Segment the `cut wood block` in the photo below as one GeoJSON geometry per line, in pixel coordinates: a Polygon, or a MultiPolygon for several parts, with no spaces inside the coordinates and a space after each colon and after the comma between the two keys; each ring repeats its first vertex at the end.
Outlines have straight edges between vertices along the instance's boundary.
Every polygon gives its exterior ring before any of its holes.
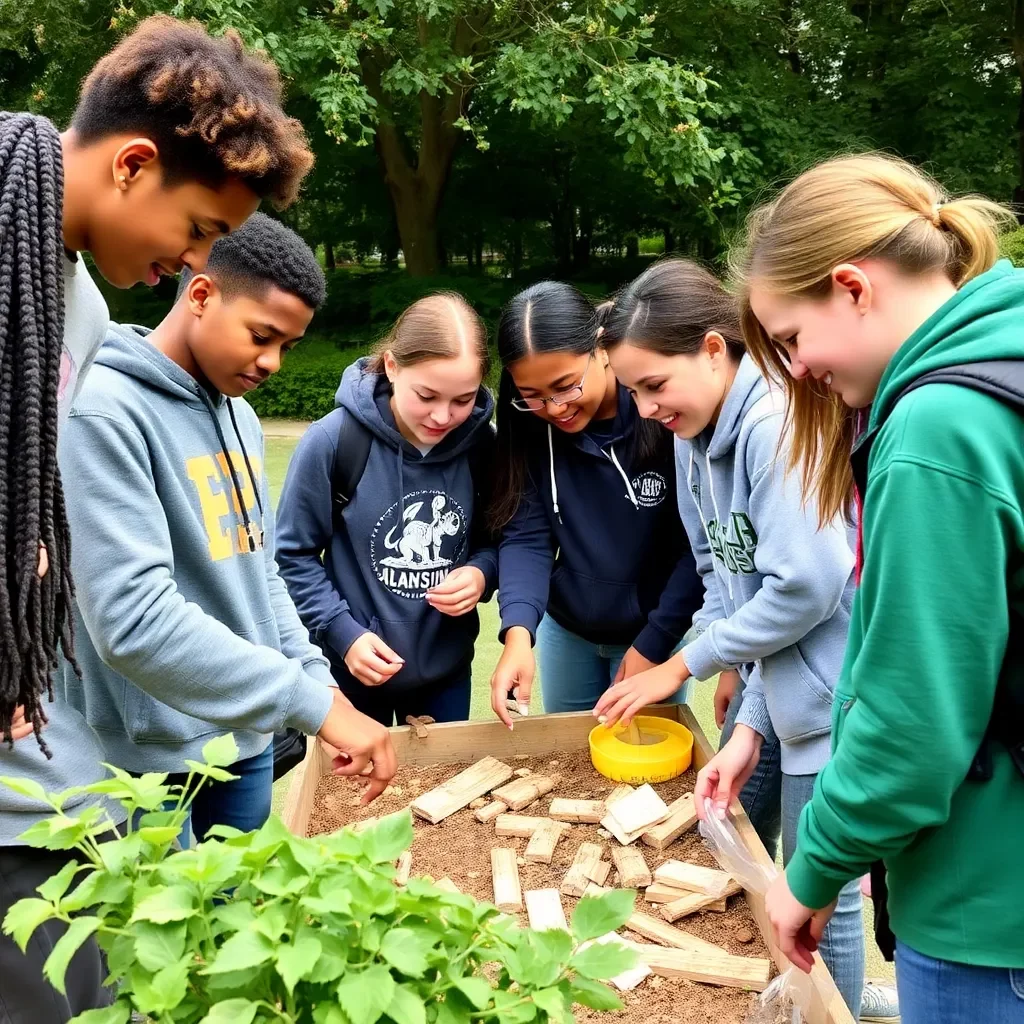
{"type": "Polygon", "coordinates": [[[509,780],[513,774],[513,768],[491,756],[486,756],[448,781],[418,797],[411,804],[411,811],[435,825],[473,800],[484,795],[509,780]]]}
{"type": "Polygon", "coordinates": [[[586,873],[586,877],[592,882],[600,886],[604,887],[612,868],[611,862],[601,860],[589,867],[586,873]]]}
{"type": "Polygon", "coordinates": [[[593,843],[584,843],[579,847],[574,860],[563,879],[560,890],[563,894],[578,897],[584,895],[590,877],[590,873],[602,858],[602,847],[593,843]]]}
{"type": "Polygon", "coordinates": [[[412,860],[412,856],[411,852],[407,851],[402,853],[398,859],[396,870],[395,882],[399,885],[405,885],[408,880],[410,873],[412,860]]]}
{"type": "Polygon", "coordinates": [[[670,813],[667,805],[649,784],[644,784],[629,795],[609,806],[608,813],[615,821],[621,831],[628,834],[640,833],[665,820],[670,813]]]}
{"type": "Polygon", "coordinates": [[[505,803],[499,800],[494,800],[475,811],[474,816],[476,820],[482,823],[488,823],[507,811],[508,807],[505,803]]]}
{"type": "Polygon", "coordinates": [[[551,802],[549,812],[550,817],[560,821],[578,823],[599,823],[606,814],[606,806],[603,800],[582,800],[559,798],[554,798],[551,802]]]}
{"type": "Polygon", "coordinates": [[[434,885],[438,888],[451,893],[461,894],[461,891],[455,883],[449,878],[445,877],[434,882],[434,885]]]}
{"type": "Polygon", "coordinates": [[[551,888],[525,891],[524,895],[530,928],[538,931],[557,929],[568,931],[568,926],[558,890],[551,888]]]}
{"type": "Polygon", "coordinates": [[[599,896],[611,891],[613,891],[610,888],[598,885],[590,880],[587,885],[583,895],[588,897],[599,896]]]}
{"type": "Polygon", "coordinates": [[[676,860],[669,860],[660,865],[654,872],[655,881],[681,889],[719,898],[723,896],[732,881],[731,876],[721,870],[702,867],[687,862],[676,860]]]}
{"type": "Polygon", "coordinates": [[[768,986],[771,970],[771,963],[768,959],[739,957],[729,954],[666,948],[653,945],[639,945],[641,959],[658,975],[670,978],[682,978],[697,982],[757,991],[762,991],[768,986]]]}
{"type": "Polygon", "coordinates": [[[551,819],[544,817],[539,817],[502,813],[495,818],[495,832],[498,837],[530,838],[540,828],[548,825],[551,819]]]}
{"type": "Polygon", "coordinates": [[[649,867],[641,851],[635,847],[629,846],[611,847],[610,855],[619,875],[619,884],[625,888],[636,888],[650,885],[652,881],[652,875],[649,867]]]}
{"type": "Polygon", "coordinates": [[[695,825],[698,819],[696,813],[693,794],[688,792],[669,805],[669,817],[642,834],[641,839],[643,843],[659,851],[663,850],[695,825]]]}
{"type": "Polygon", "coordinates": [[[480,797],[471,801],[468,806],[470,809],[475,810],[479,809],[487,805],[488,801],[485,797],[480,797]]]}
{"type": "Polygon", "coordinates": [[[532,770],[528,767],[520,767],[522,768],[515,769],[513,774],[517,777],[523,777],[533,774],[532,770]]]}
{"type": "Polygon", "coordinates": [[[566,829],[566,825],[556,821],[549,821],[547,825],[537,829],[532,835],[524,853],[525,860],[530,863],[539,863],[550,864],[557,844],[566,829]]]}
{"type": "Polygon", "coordinates": [[[496,799],[503,801],[513,811],[521,810],[556,787],[562,779],[557,773],[549,775],[542,775],[532,774],[516,779],[500,788],[493,791],[492,796],[496,799]]]}
{"type": "Polygon", "coordinates": [[[617,786],[606,796],[604,800],[606,807],[610,809],[616,803],[632,794],[635,790],[632,786],[623,783],[617,786]]]}
{"type": "Polygon", "coordinates": [[[633,787],[622,784],[617,787],[605,798],[606,814],[600,823],[603,829],[607,831],[623,845],[628,845],[636,839],[642,833],[628,834],[622,830],[617,821],[611,814],[611,809],[615,804],[628,797],[634,792],[633,787]]]}
{"type": "Polygon", "coordinates": [[[669,886],[656,882],[652,882],[645,890],[645,902],[661,904],[669,903],[692,894],[688,891],[679,889],[673,886],[669,886]]]}
{"type": "Polygon", "coordinates": [[[726,949],[715,945],[683,931],[660,919],[646,914],[636,912],[630,917],[625,926],[629,930],[660,945],[676,948],[717,954],[728,953],[726,949]]]}
{"type": "Polygon", "coordinates": [[[491,850],[492,878],[495,905],[503,912],[514,912],[523,910],[522,894],[518,870],[516,850],[508,848],[495,848],[491,850]]]}
{"type": "Polygon", "coordinates": [[[666,903],[660,907],[660,913],[668,922],[674,922],[682,918],[704,910],[723,912],[727,909],[727,897],[738,893],[743,890],[734,882],[722,897],[718,898],[701,893],[689,893],[678,899],[666,903]]]}

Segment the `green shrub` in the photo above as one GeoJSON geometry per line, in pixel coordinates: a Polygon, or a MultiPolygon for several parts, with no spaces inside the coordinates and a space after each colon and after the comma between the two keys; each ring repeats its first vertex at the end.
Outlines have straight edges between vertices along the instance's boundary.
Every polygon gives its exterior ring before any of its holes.
{"type": "Polygon", "coordinates": [[[228,734],[205,744],[202,763],[190,761],[187,786],[166,786],[166,773],[147,773],[140,778],[115,768],[110,779],[48,797],[37,783],[24,779],[2,779],[14,790],[53,807],[55,817],[32,826],[21,838],[34,848],[77,851],[79,856],[38,888],[38,895],[13,904],[2,925],[23,951],[39,925],[53,919],[69,924],[44,964],[44,975],[63,994],[68,963],[85,940],[94,935],[105,954],[116,1001],[112,1007],[83,1012],[71,1024],[127,1024],[133,1011],[165,1024],[386,1024],[569,1024],[574,1003],[600,1010],[622,1009],[620,998],[601,982],[633,966],[636,952],[618,943],[586,943],[622,926],[632,913],[635,891],[622,889],[580,900],[572,916],[572,930],[533,932],[489,904],[438,888],[431,880],[413,878],[403,887],[396,886],[394,862],[414,839],[408,810],[385,817],[358,832],[351,828],[307,839],[292,835],[275,816],[255,833],[219,826],[195,849],[171,852],[195,793],[207,780],[226,781],[239,752],[228,734]],[[86,792],[119,801],[127,812],[128,834],[106,841],[113,823],[96,804],[75,816],[61,812],[68,799],[86,792]]]}
{"type": "Polygon", "coordinates": [[[1018,267],[1024,266],[1024,226],[1003,235],[1000,240],[1000,252],[1003,257],[1008,258],[1018,267]]]}

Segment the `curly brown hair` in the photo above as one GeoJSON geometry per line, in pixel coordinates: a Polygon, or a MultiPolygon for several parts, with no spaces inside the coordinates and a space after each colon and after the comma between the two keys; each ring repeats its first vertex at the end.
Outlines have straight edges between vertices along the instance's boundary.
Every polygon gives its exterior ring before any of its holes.
{"type": "Polygon", "coordinates": [[[237,176],[262,198],[270,198],[279,209],[295,201],[302,180],[314,162],[301,122],[283,113],[282,87],[277,66],[261,51],[247,51],[239,34],[233,29],[213,38],[197,20],[181,21],[166,15],[152,15],[99,61],[86,79],[70,126],[84,145],[124,131],[144,134],[157,144],[167,185],[191,178],[218,188],[227,177],[237,176]]]}

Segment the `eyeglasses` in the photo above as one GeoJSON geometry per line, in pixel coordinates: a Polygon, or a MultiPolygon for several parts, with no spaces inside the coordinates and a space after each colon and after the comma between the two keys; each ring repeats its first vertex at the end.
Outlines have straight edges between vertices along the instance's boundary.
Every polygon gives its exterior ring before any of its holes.
{"type": "Polygon", "coordinates": [[[588,358],[588,362],[578,384],[563,391],[544,398],[520,398],[511,400],[511,404],[516,410],[524,412],[536,412],[542,410],[548,402],[558,406],[569,404],[582,396],[587,371],[594,356],[593,350],[588,358]]]}

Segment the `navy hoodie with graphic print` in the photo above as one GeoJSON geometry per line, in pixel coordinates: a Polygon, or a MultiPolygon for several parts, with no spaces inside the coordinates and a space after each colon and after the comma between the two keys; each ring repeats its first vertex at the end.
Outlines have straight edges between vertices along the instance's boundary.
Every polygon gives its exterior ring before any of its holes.
{"type": "Polygon", "coordinates": [[[485,388],[480,388],[470,417],[424,455],[400,434],[390,407],[390,390],[386,375],[368,371],[369,359],[361,359],[345,371],[336,395],[336,409],[310,427],[298,445],[289,468],[278,514],[279,566],[303,622],[329,659],[342,689],[362,688],[345,667],[343,658],[353,642],[366,631],[377,635],[404,659],[404,666],[384,685],[407,689],[444,681],[470,664],[480,622],[476,611],[454,618],[429,606],[424,595],[455,568],[469,564],[482,570],[487,584],[483,600],[488,600],[497,582],[497,553],[484,538],[484,509],[476,507],[469,455],[476,444],[493,445],[492,400],[485,388]],[[342,513],[343,531],[334,531],[331,478],[340,424],[343,416],[354,416],[371,434],[372,440],[363,474],[342,513]]]}
{"type": "Polygon", "coordinates": [[[548,425],[546,443],[527,454],[528,480],[515,516],[505,527],[499,549],[501,640],[511,626],[525,626],[532,636],[546,611],[556,623],[590,642],[633,646],[645,657],[658,663],[666,660],[690,626],[694,613],[701,607],[703,588],[677,511],[674,456],[669,443],[639,466],[634,453],[639,414],[627,390],[619,385],[617,411],[613,420],[592,422],[584,431],[569,435],[548,425]]]}

